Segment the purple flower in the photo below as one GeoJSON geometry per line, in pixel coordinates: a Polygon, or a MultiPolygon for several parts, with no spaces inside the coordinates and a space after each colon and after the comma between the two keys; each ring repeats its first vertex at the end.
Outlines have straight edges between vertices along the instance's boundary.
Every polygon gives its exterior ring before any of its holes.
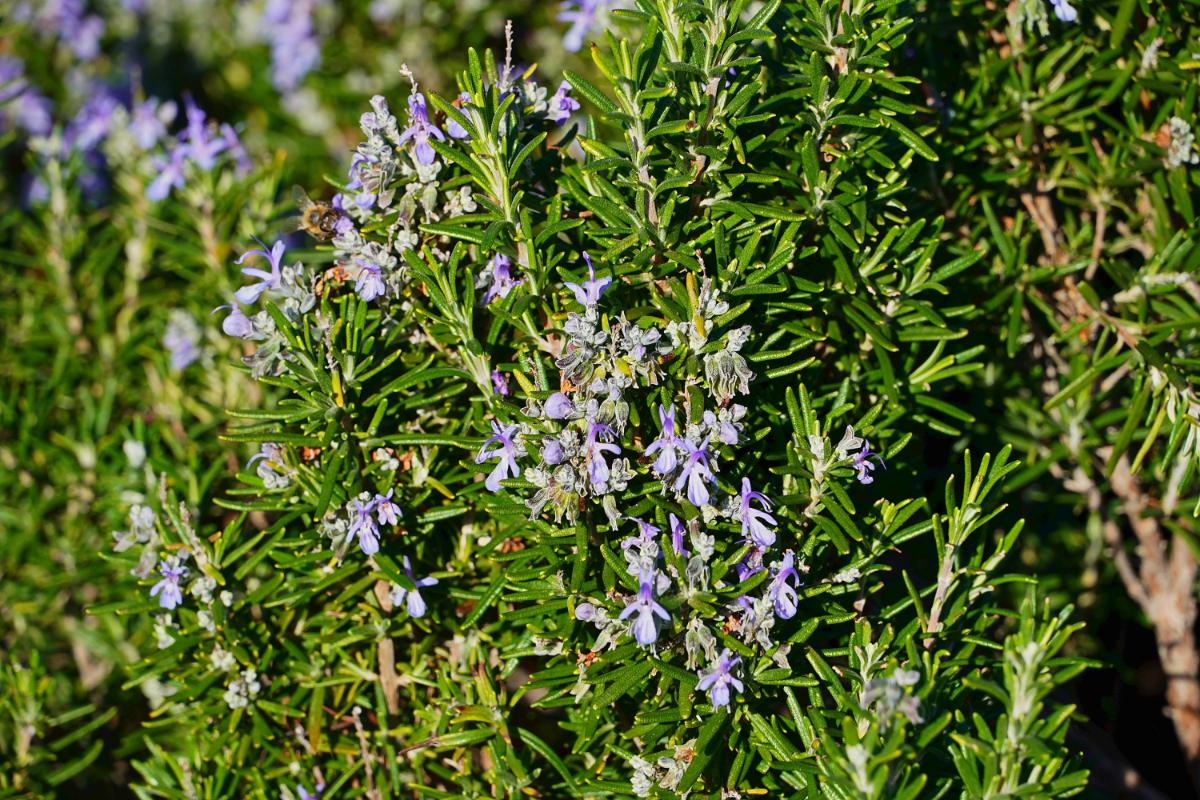
{"type": "Polygon", "coordinates": [[[609,443],[615,437],[615,433],[611,427],[605,424],[590,422],[585,445],[585,461],[590,482],[594,488],[603,491],[610,476],[610,469],[604,458],[605,453],[616,455],[621,454],[621,449],[618,445],[609,443]]]}
{"type": "Polygon", "coordinates": [[[293,92],[300,84],[308,73],[320,63],[321,56],[320,43],[315,34],[313,23],[314,8],[324,0],[268,0],[263,10],[259,27],[261,40],[270,45],[272,61],[272,82],[278,91],[285,94],[293,92]]]}
{"type": "Polygon", "coordinates": [[[1059,20],[1066,22],[1076,22],[1078,18],[1078,13],[1076,9],[1071,6],[1069,0],[1051,0],[1054,11],[1059,20]]]}
{"type": "Polygon", "coordinates": [[[768,589],[768,596],[773,602],[776,614],[782,619],[790,619],[796,614],[798,599],[795,589],[792,585],[788,583],[789,579],[799,583],[800,575],[794,565],[794,553],[789,549],[785,554],[783,560],[775,565],[773,569],[774,575],[768,589]]]}
{"type": "Polygon", "coordinates": [[[248,338],[254,334],[254,327],[252,321],[240,309],[237,305],[232,303],[216,307],[211,313],[215,313],[229,308],[230,312],[222,322],[222,330],[227,335],[243,339],[248,338]]]}
{"type": "Polygon", "coordinates": [[[129,125],[129,131],[138,147],[148,151],[167,135],[166,125],[175,117],[175,103],[169,102],[160,104],[156,98],[150,98],[136,105],[132,110],[129,125]]]}
{"type": "Polygon", "coordinates": [[[259,461],[265,461],[269,465],[282,465],[285,460],[284,449],[279,444],[272,442],[263,442],[260,447],[260,451],[254,455],[247,461],[246,468],[259,461]]]}
{"type": "Polygon", "coordinates": [[[97,91],[90,96],[64,131],[64,145],[68,151],[83,152],[91,150],[108,136],[114,113],[119,106],[117,100],[103,91],[97,91]]]}
{"type": "MultiPolygon", "coordinates": [[[[464,140],[469,138],[469,132],[464,128],[452,117],[447,117],[446,124],[446,133],[454,139],[464,140]]],[[[469,93],[463,91],[458,97],[458,105],[461,109],[469,100],[469,93]]]]}
{"type": "Polygon", "coordinates": [[[511,394],[511,390],[509,386],[508,377],[498,369],[494,369],[491,374],[494,393],[506,398],[511,394]]]}
{"type": "Polygon", "coordinates": [[[172,189],[182,189],[185,184],[184,179],[184,168],[187,155],[187,149],[185,145],[176,145],[167,159],[157,155],[154,160],[155,167],[158,171],[158,175],[148,184],[146,191],[147,199],[156,202],[163,200],[168,196],[172,189]]]}
{"type": "Polygon", "coordinates": [[[682,470],[676,480],[673,487],[676,492],[680,491],[686,482],[687,487],[686,494],[689,501],[698,508],[708,503],[710,496],[706,483],[715,482],[715,477],[709,464],[707,436],[700,445],[696,446],[686,439],[681,441],[687,453],[682,470]]]}
{"type": "Polygon", "coordinates": [[[752,490],[750,480],[744,477],[741,484],[740,505],[738,515],[742,523],[742,534],[757,547],[764,550],[773,545],[776,539],[776,534],[769,526],[777,526],[777,521],[770,513],[772,505],[769,499],[759,492],[752,490]],[[762,509],[754,508],[750,503],[756,499],[761,505],[762,509]]]}
{"type": "Polygon", "coordinates": [[[489,304],[495,300],[506,298],[513,288],[523,282],[519,279],[513,279],[511,272],[511,263],[509,257],[498,253],[491,260],[489,265],[491,270],[490,275],[483,276],[489,281],[489,287],[484,297],[484,304],[489,304]]]}
{"type": "Polygon", "coordinates": [[[603,0],[569,0],[564,5],[558,16],[559,21],[570,23],[570,27],[564,37],[563,44],[565,49],[569,52],[578,52],[582,47],[584,38],[590,29],[596,22],[596,17],[603,0]]]}
{"type": "Polygon", "coordinates": [[[674,552],[685,559],[689,553],[685,546],[684,541],[685,525],[672,513],[668,515],[669,526],[671,533],[671,541],[674,552]]]}
{"type": "Polygon", "coordinates": [[[592,308],[598,304],[599,300],[612,283],[612,277],[596,279],[594,267],[588,253],[584,252],[583,257],[588,267],[589,279],[581,285],[571,282],[565,282],[565,286],[571,289],[578,303],[588,308],[592,308]]]}
{"type": "Polygon", "coordinates": [[[655,472],[660,476],[665,476],[674,470],[677,465],[677,452],[679,445],[679,441],[675,431],[675,411],[673,403],[669,408],[660,405],[659,413],[662,430],[658,438],[653,441],[644,451],[644,455],[649,456],[654,453],[659,453],[653,466],[655,472]]]}
{"type": "Polygon", "coordinates": [[[658,527],[637,518],[630,518],[630,520],[636,523],[639,529],[639,533],[637,536],[629,537],[622,541],[621,546],[624,551],[634,547],[640,547],[647,544],[652,544],[656,535],[660,532],[658,527]]]}
{"type": "Polygon", "coordinates": [[[719,442],[733,446],[738,444],[739,440],[739,435],[738,426],[728,420],[720,420],[717,415],[710,411],[705,411],[703,417],[704,423],[711,428],[717,428],[719,442]]]}
{"type": "Polygon", "coordinates": [[[643,647],[651,645],[656,641],[658,633],[655,615],[665,622],[670,620],[670,614],[653,599],[653,585],[655,581],[652,570],[648,574],[644,572],[640,577],[638,593],[629,603],[619,616],[619,620],[624,620],[635,614],[636,618],[632,624],[632,632],[637,643],[643,647]]]}
{"type": "Polygon", "coordinates": [[[254,304],[267,289],[277,289],[280,285],[282,279],[281,270],[281,262],[285,250],[285,246],[282,240],[278,240],[267,253],[265,244],[259,241],[263,249],[251,250],[243,254],[236,263],[240,265],[251,255],[256,255],[267,259],[271,267],[271,273],[255,268],[245,267],[241,270],[243,274],[261,279],[258,283],[243,287],[236,292],[235,296],[239,303],[245,305],[254,304]]]}
{"type": "Polygon", "coordinates": [[[431,123],[428,117],[425,99],[421,93],[413,92],[408,99],[409,117],[409,125],[401,134],[399,142],[402,145],[410,140],[414,143],[413,151],[416,161],[421,164],[426,165],[432,164],[437,154],[429,143],[431,136],[439,141],[445,141],[445,136],[438,128],[431,123]]]}
{"type": "Polygon", "coordinates": [[[365,302],[370,302],[383,295],[387,289],[382,277],[381,268],[375,264],[360,258],[354,258],[355,262],[359,268],[355,288],[357,295],[365,302]]]}
{"type": "Polygon", "coordinates": [[[217,156],[227,147],[224,140],[213,135],[206,121],[206,113],[189,98],[185,98],[187,125],[181,136],[187,143],[187,155],[201,170],[210,171],[215,165],[217,156]]]}
{"type": "Polygon", "coordinates": [[[558,420],[566,419],[572,415],[575,409],[571,400],[565,393],[560,392],[556,392],[547,399],[544,405],[544,410],[546,415],[549,419],[558,420]]]}
{"type": "Polygon", "coordinates": [[[235,129],[227,123],[222,123],[219,128],[223,145],[225,151],[233,156],[238,174],[245,175],[251,170],[252,166],[248,153],[242,144],[235,129]]]}
{"type": "Polygon", "coordinates": [[[407,555],[403,557],[404,570],[408,578],[414,585],[414,589],[408,589],[404,587],[394,587],[391,593],[392,602],[396,605],[404,604],[412,617],[419,618],[425,615],[427,606],[419,590],[439,583],[438,579],[432,577],[416,578],[412,571],[410,561],[407,555]]]}
{"type": "Polygon", "coordinates": [[[172,559],[171,561],[165,560],[160,561],[159,572],[163,577],[150,590],[150,597],[158,597],[160,607],[171,611],[183,602],[182,592],[179,583],[188,573],[188,569],[184,566],[180,565],[172,559]]]}
{"type": "Polygon", "coordinates": [[[20,60],[10,57],[0,56],[0,131],[10,122],[29,134],[39,136],[48,134],[53,126],[51,102],[29,85],[24,76],[24,65],[20,60]],[[10,116],[8,110],[1,107],[13,103],[10,116]]]}
{"type": "Polygon", "coordinates": [[[518,453],[515,436],[519,426],[515,424],[504,426],[494,419],[492,425],[493,435],[485,441],[476,457],[477,464],[496,458],[498,462],[486,480],[485,485],[488,490],[495,492],[501,490],[500,481],[513,476],[520,476],[521,470],[515,459],[518,453]],[[496,446],[489,450],[488,446],[494,443],[496,446]]]}
{"type": "Polygon", "coordinates": [[[583,621],[590,621],[596,617],[596,607],[591,603],[585,602],[577,605],[574,614],[576,620],[583,621]]]}
{"type": "Polygon", "coordinates": [[[556,439],[552,437],[547,437],[543,445],[541,453],[544,463],[551,466],[556,466],[561,463],[565,458],[565,452],[561,443],[556,439]]]}
{"type": "Polygon", "coordinates": [[[199,359],[201,354],[198,339],[200,331],[194,319],[185,311],[175,310],[171,314],[162,339],[163,346],[168,351],[171,368],[178,371],[182,370],[199,359]]]}
{"type": "Polygon", "coordinates": [[[706,670],[699,673],[700,680],[697,684],[697,690],[708,691],[711,703],[714,709],[730,706],[730,690],[731,686],[740,693],[744,691],[744,687],[741,681],[733,675],[733,670],[740,662],[740,657],[733,656],[727,647],[720,654],[716,664],[706,670]]]}
{"type": "Polygon", "coordinates": [[[735,567],[739,582],[743,582],[764,569],[762,562],[763,550],[757,547],[753,547],[746,555],[735,567]]]}
{"type": "Polygon", "coordinates": [[[105,30],[105,25],[102,19],[94,15],[88,15],[80,21],[78,27],[64,37],[70,42],[73,51],[78,58],[84,61],[90,61],[98,55],[100,50],[100,42],[105,30]]]}
{"type": "Polygon", "coordinates": [[[27,89],[28,83],[24,77],[24,63],[19,59],[8,56],[0,56],[0,103],[7,103],[27,89]]]}
{"type": "Polygon", "coordinates": [[[864,440],[861,450],[854,454],[852,458],[852,465],[857,471],[856,479],[863,485],[871,484],[874,479],[871,474],[876,466],[869,460],[874,457],[886,470],[886,465],[878,454],[871,451],[869,442],[864,440]]]}
{"type": "Polygon", "coordinates": [[[354,199],[355,206],[366,211],[373,206],[377,198],[377,194],[367,189],[366,179],[370,174],[370,165],[374,162],[361,153],[356,153],[352,156],[351,165],[348,173],[349,181],[346,185],[346,190],[357,190],[354,199]]]}
{"type": "Polygon", "coordinates": [[[392,501],[394,490],[390,488],[386,495],[376,494],[373,501],[374,508],[379,525],[388,524],[395,526],[398,522],[398,518],[403,515],[400,507],[392,501]]]}
{"type": "Polygon", "coordinates": [[[303,785],[297,785],[297,790],[298,800],[321,800],[322,794],[323,794],[324,784],[318,784],[312,793],[308,792],[303,785]]]}
{"type": "Polygon", "coordinates": [[[580,108],[580,103],[568,95],[571,87],[567,82],[563,81],[556,92],[549,100],[549,118],[557,124],[562,124],[570,117],[571,113],[580,108]]]}
{"type": "Polygon", "coordinates": [[[374,500],[365,503],[358,499],[354,499],[355,506],[349,532],[349,539],[358,538],[360,548],[364,554],[371,555],[379,551],[379,532],[377,523],[373,515],[375,504],[374,500]]]}
{"type": "Polygon", "coordinates": [[[21,94],[16,101],[15,124],[31,135],[42,136],[48,134],[53,126],[52,109],[52,104],[50,100],[35,90],[29,89],[21,94]]]}

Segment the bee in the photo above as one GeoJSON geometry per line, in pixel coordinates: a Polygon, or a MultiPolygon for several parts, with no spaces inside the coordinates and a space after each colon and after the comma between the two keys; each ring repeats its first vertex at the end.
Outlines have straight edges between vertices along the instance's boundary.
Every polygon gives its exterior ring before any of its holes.
{"type": "Polygon", "coordinates": [[[293,198],[301,213],[292,221],[290,230],[303,230],[318,240],[325,240],[333,237],[336,232],[336,227],[342,213],[327,202],[313,201],[301,187],[295,185],[292,190],[293,198]]]}

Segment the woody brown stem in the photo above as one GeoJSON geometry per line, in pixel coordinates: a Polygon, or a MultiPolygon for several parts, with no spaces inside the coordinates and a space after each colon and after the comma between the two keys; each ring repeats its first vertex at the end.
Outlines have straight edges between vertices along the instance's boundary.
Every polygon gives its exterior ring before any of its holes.
{"type": "Polygon", "coordinates": [[[1138,580],[1142,590],[1139,604],[1154,630],[1159,657],[1167,682],[1167,714],[1171,718],[1195,788],[1200,794],[1200,655],[1196,649],[1195,630],[1197,607],[1194,592],[1198,569],[1195,554],[1179,535],[1167,535],[1157,519],[1148,513],[1152,504],[1130,471],[1127,457],[1121,456],[1111,477],[1111,485],[1137,541],[1137,553],[1139,557],[1138,580]]]}

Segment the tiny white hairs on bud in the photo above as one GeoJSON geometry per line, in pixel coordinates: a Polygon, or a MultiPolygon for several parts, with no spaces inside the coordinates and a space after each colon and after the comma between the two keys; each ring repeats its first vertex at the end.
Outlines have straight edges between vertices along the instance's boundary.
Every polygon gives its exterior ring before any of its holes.
{"type": "Polygon", "coordinates": [[[513,68],[512,62],[513,52],[513,30],[512,19],[507,19],[505,25],[505,58],[504,73],[501,80],[506,82],[513,68]]]}
{"type": "Polygon", "coordinates": [[[418,83],[413,72],[406,62],[401,64],[398,70],[399,74],[411,83],[413,92],[418,91],[418,83]]]}

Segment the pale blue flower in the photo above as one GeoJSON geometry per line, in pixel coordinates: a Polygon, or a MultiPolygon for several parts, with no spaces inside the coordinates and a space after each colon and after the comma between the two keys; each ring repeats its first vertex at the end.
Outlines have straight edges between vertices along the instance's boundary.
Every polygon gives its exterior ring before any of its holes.
{"type": "Polygon", "coordinates": [[[681,557],[686,558],[689,554],[684,542],[684,536],[686,529],[682,521],[677,518],[675,514],[671,513],[668,516],[672,547],[675,553],[681,557]]]}
{"type": "Polygon", "coordinates": [[[740,657],[733,656],[730,650],[726,647],[720,654],[715,664],[708,669],[699,673],[700,680],[695,688],[709,693],[710,701],[714,709],[730,706],[730,687],[741,693],[745,690],[741,681],[733,675],[733,671],[740,663],[740,657]]]}
{"type": "Polygon", "coordinates": [[[160,103],[156,98],[150,98],[134,106],[131,112],[129,124],[129,132],[140,149],[148,151],[167,136],[167,124],[175,118],[176,108],[173,102],[160,103]]]}
{"type": "Polygon", "coordinates": [[[522,283],[522,279],[514,279],[511,272],[511,261],[507,256],[497,253],[489,263],[490,273],[486,273],[484,277],[488,284],[488,288],[483,299],[484,304],[489,304],[498,299],[503,299],[507,297],[511,290],[522,283]]]}
{"type": "Polygon", "coordinates": [[[494,393],[504,397],[511,395],[508,378],[500,369],[494,369],[491,374],[494,393]]]}
{"type": "Polygon", "coordinates": [[[427,605],[420,593],[420,589],[436,585],[439,583],[438,579],[432,577],[416,578],[413,573],[409,558],[406,554],[403,558],[404,570],[410,581],[414,584],[414,588],[410,589],[399,586],[393,587],[391,594],[391,600],[396,605],[404,604],[410,616],[416,618],[423,617],[427,610],[427,605]]]}
{"type": "Polygon", "coordinates": [[[176,309],[171,312],[162,340],[163,347],[168,351],[170,365],[173,370],[181,371],[201,357],[200,340],[201,332],[195,320],[186,311],[176,309]]]}
{"type": "Polygon", "coordinates": [[[585,446],[587,471],[592,486],[598,490],[603,491],[606,487],[610,474],[610,470],[604,456],[605,452],[616,456],[621,453],[621,447],[610,442],[615,437],[615,433],[611,427],[605,424],[589,423],[585,446]]]}
{"type": "Polygon", "coordinates": [[[596,22],[596,18],[604,0],[568,0],[558,16],[559,21],[570,23],[570,27],[564,37],[563,46],[569,52],[578,52],[582,47],[584,39],[588,32],[596,22]]]}
{"type": "Polygon", "coordinates": [[[280,285],[282,278],[281,269],[285,246],[281,239],[272,246],[271,250],[267,253],[265,244],[260,241],[263,249],[251,250],[243,254],[236,263],[240,265],[251,256],[259,256],[265,258],[269,262],[271,269],[269,273],[260,269],[245,267],[241,270],[243,274],[261,279],[258,283],[243,287],[236,292],[235,296],[240,304],[249,305],[257,301],[262,294],[269,289],[277,289],[280,285]]]}
{"type": "Polygon", "coordinates": [[[150,597],[158,597],[160,607],[171,611],[183,602],[183,597],[180,585],[180,580],[188,575],[188,569],[184,566],[180,565],[173,559],[159,561],[159,572],[163,577],[150,590],[150,597]]]}
{"type": "Polygon", "coordinates": [[[864,485],[871,484],[874,479],[871,474],[876,466],[869,460],[872,458],[876,459],[880,465],[886,469],[886,465],[879,455],[870,450],[869,442],[864,440],[861,450],[854,454],[852,458],[852,465],[857,471],[857,480],[864,485]]]}
{"type": "Polygon", "coordinates": [[[147,185],[146,192],[147,199],[156,202],[163,200],[169,195],[172,189],[182,189],[185,184],[184,168],[187,157],[187,149],[185,145],[176,145],[171,151],[167,158],[156,156],[153,163],[158,173],[152,181],[147,185]]]}
{"type": "Polygon", "coordinates": [[[1062,21],[1067,22],[1076,22],[1078,19],[1078,11],[1070,4],[1069,0],[1051,0],[1055,15],[1062,21]]]}
{"type": "Polygon", "coordinates": [[[653,441],[644,451],[644,456],[649,456],[657,452],[658,454],[653,466],[654,471],[660,476],[664,476],[670,473],[676,468],[679,445],[679,440],[675,432],[675,409],[673,404],[667,407],[660,405],[659,414],[662,430],[658,438],[653,441]]]}
{"type": "Polygon", "coordinates": [[[796,614],[798,601],[797,591],[788,581],[800,582],[800,575],[794,564],[794,553],[789,549],[785,554],[783,560],[775,564],[773,568],[774,575],[768,589],[768,597],[772,600],[776,614],[782,619],[790,619],[796,614]]]}
{"type": "Polygon", "coordinates": [[[418,92],[413,92],[408,99],[409,117],[409,125],[401,134],[398,144],[402,145],[411,140],[413,144],[413,153],[416,161],[423,165],[432,164],[436,156],[436,152],[429,143],[431,137],[441,141],[445,141],[445,137],[441,130],[431,123],[428,117],[426,102],[422,94],[418,92]]]}
{"type": "Polygon", "coordinates": [[[381,268],[376,264],[357,257],[354,261],[359,268],[355,286],[356,294],[365,302],[371,302],[386,293],[386,286],[382,276],[381,268]]]}
{"type": "Polygon", "coordinates": [[[546,417],[553,420],[561,420],[569,418],[575,411],[573,403],[565,393],[560,392],[556,392],[547,399],[544,405],[544,409],[546,417]]]}
{"type": "Polygon", "coordinates": [[[557,124],[561,124],[568,120],[572,113],[580,109],[580,103],[568,95],[571,87],[567,82],[563,81],[548,102],[548,108],[549,118],[557,124]]]}
{"type": "Polygon", "coordinates": [[[678,492],[687,484],[686,495],[688,500],[699,509],[710,501],[710,493],[706,484],[715,482],[715,477],[710,467],[708,451],[708,438],[706,437],[698,446],[685,439],[680,441],[687,452],[682,469],[675,482],[673,488],[678,492]]]}
{"type": "Polygon", "coordinates": [[[390,488],[386,495],[376,494],[373,501],[374,508],[379,525],[388,524],[395,526],[398,522],[398,518],[402,516],[402,511],[398,505],[392,500],[394,489],[390,488]]]}
{"type": "Polygon", "coordinates": [[[541,453],[543,462],[548,465],[555,466],[562,463],[565,458],[565,451],[561,443],[556,439],[548,436],[543,445],[541,453]]]}
{"type": "Polygon", "coordinates": [[[597,279],[595,275],[595,270],[589,255],[586,251],[583,256],[588,268],[589,279],[581,285],[573,282],[565,282],[565,286],[571,289],[577,302],[589,308],[595,307],[603,295],[612,283],[612,277],[597,279]]]}
{"type": "Polygon", "coordinates": [[[769,499],[762,494],[752,490],[750,480],[744,477],[742,480],[738,516],[742,523],[742,535],[759,548],[764,550],[772,546],[776,540],[776,535],[772,527],[778,523],[770,512],[772,505],[769,499]],[[750,504],[756,500],[762,505],[761,509],[755,508],[750,504]]]}
{"type": "Polygon", "coordinates": [[[241,310],[236,304],[230,303],[213,309],[212,313],[228,309],[230,312],[222,322],[222,329],[225,334],[238,338],[245,339],[251,337],[255,331],[252,321],[241,310]]]}
{"type": "Polygon", "coordinates": [[[493,419],[492,424],[493,435],[485,441],[476,457],[476,463],[480,464],[492,459],[498,459],[497,463],[485,482],[486,488],[493,492],[500,491],[500,481],[521,474],[521,469],[516,460],[518,450],[515,439],[519,426],[515,424],[504,426],[493,419]],[[497,445],[489,450],[489,445],[497,445]]]}
{"type": "MultiPolygon", "coordinates": [[[[446,124],[446,133],[452,138],[460,140],[464,140],[469,139],[469,132],[464,128],[452,117],[447,117],[446,124]]],[[[457,106],[461,108],[469,102],[469,93],[463,91],[458,97],[457,106]]]]}
{"type": "Polygon", "coordinates": [[[210,171],[216,164],[216,158],[228,145],[223,139],[215,136],[207,122],[206,113],[189,98],[185,98],[185,107],[187,126],[182,135],[187,144],[187,155],[201,170],[210,171]]]}
{"type": "Polygon", "coordinates": [[[620,621],[636,614],[636,618],[632,624],[632,632],[637,643],[643,647],[651,645],[657,640],[658,628],[655,617],[661,619],[664,623],[670,621],[670,615],[653,597],[654,573],[651,571],[640,576],[639,590],[619,616],[620,621]]]}
{"type": "Polygon", "coordinates": [[[379,534],[378,525],[373,515],[375,504],[373,500],[365,503],[360,499],[355,499],[349,534],[351,540],[357,538],[361,551],[367,555],[371,555],[379,551],[379,534]]]}

